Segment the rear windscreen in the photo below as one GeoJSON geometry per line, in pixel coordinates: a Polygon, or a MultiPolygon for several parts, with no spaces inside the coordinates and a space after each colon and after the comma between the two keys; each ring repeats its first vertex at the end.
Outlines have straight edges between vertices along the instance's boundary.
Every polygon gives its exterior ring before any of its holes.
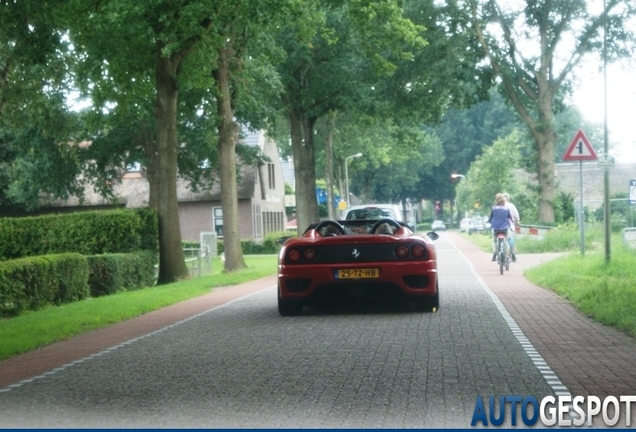
{"type": "Polygon", "coordinates": [[[349,211],[346,217],[347,220],[358,219],[377,219],[388,218],[395,219],[396,217],[395,213],[391,209],[387,209],[381,208],[373,207],[371,208],[357,209],[349,211]]]}

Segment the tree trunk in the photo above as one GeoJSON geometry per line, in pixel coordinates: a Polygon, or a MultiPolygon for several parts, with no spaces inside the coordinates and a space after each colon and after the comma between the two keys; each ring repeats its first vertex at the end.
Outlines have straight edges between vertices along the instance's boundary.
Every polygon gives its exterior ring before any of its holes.
{"type": "Polygon", "coordinates": [[[335,116],[334,114],[329,123],[329,129],[327,139],[325,143],[326,161],[325,170],[325,174],[327,193],[327,197],[328,217],[331,219],[336,219],[336,212],[333,205],[334,201],[334,187],[333,164],[333,132],[335,128],[335,116]]]}
{"type": "Polygon", "coordinates": [[[555,164],[554,160],[555,150],[556,134],[554,126],[551,101],[553,96],[549,95],[539,102],[539,121],[533,133],[537,145],[538,155],[537,168],[539,188],[538,218],[541,222],[550,223],[555,223],[555,218],[554,202],[555,200],[555,164]]]}
{"type": "Polygon", "coordinates": [[[224,268],[227,273],[247,267],[245,263],[240,241],[238,217],[238,202],[236,172],[236,144],[238,140],[239,127],[233,118],[229,80],[230,68],[231,48],[219,48],[218,64],[214,74],[218,90],[217,95],[217,112],[220,119],[219,132],[219,138],[217,150],[219,159],[220,171],[221,200],[223,216],[223,236],[225,261],[224,268]]]}
{"type": "Polygon", "coordinates": [[[158,284],[166,284],[188,277],[188,271],[183,253],[178,210],[177,185],[177,161],[178,147],[176,123],[178,94],[177,81],[177,72],[178,62],[170,58],[165,58],[158,54],[156,77],[156,97],[155,116],[157,124],[156,159],[157,208],[159,227],[159,252],[160,250],[158,284]]]}
{"type": "Polygon", "coordinates": [[[318,208],[315,189],[316,185],[315,160],[314,150],[313,131],[315,120],[305,117],[302,113],[292,112],[290,115],[290,128],[292,143],[292,151],[294,162],[294,168],[296,180],[296,189],[295,193],[296,199],[298,235],[301,235],[308,226],[319,219],[318,208]]]}

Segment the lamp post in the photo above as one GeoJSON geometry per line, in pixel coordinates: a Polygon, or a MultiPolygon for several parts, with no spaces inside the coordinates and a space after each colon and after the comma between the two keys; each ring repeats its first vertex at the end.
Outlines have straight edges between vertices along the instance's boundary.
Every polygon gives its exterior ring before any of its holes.
{"type": "Polygon", "coordinates": [[[350,195],[349,190],[348,169],[348,160],[354,158],[362,157],[364,155],[360,152],[356,154],[349,156],[345,158],[345,172],[346,192],[346,196],[347,208],[351,207],[350,206],[350,195]]]}

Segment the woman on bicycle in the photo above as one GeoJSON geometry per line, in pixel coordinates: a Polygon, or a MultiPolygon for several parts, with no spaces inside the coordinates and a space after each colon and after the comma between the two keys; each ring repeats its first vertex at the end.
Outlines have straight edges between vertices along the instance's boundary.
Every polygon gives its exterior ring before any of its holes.
{"type": "Polygon", "coordinates": [[[488,219],[492,230],[492,242],[493,254],[492,261],[496,261],[497,250],[496,239],[499,232],[504,232],[506,237],[505,246],[505,255],[508,260],[508,230],[510,226],[510,221],[512,218],[510,211],[506,206],[506,201],[505,196],[501,193],[497,193],[495,200],[495,206],[492,207],[490,215],[488,219]]]}

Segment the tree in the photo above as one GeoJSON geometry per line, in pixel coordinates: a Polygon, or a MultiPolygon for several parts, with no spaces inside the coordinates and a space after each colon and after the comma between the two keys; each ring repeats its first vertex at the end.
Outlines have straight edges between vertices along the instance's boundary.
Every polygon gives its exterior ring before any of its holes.
{"type": "MultiPolygon", "coordinates": [[[[445,112],[469,107],[487,97],[487,91],[491,83],[491,74],[488,68],[478,66],[483,56],[474,35],[466,30],[467,25],[453,3],[407,1],[402,3],[404,8],[404,16],[420,28],[424,28],[427,44],[419,49],[411,50],[412,56],[398,57],[395,61],[395,72],[389,75],[377,75],[372,96],[363,107],[368,116],[377,117],[380,123],[386,120],[387,130],[402,131],[393,134],[396,139],[385,139],[385,143],[395,143],[395,148],[387,154],[397,159],[401,156],[417,149],[419,145],[413,147],[403,146],[407,142],[434,142],[427,138],[410,139],[416,135],[431,137],[437,132],[430,127],[423,131],[422,125],[437,125],[445,112]]],[[[418,201],[422,198],[451,199],[455,193],[448,180],[451,168],[461,164],[467,169],[475,154],[464,160],[465,149],[475,147],[476,143],[470,142],[464,149],[467,140],[463,139],[464,130],[457,132],[456,140],[446,143],[445,156],[437,151],[435,146],[429,146],[426,160],[416,164],[418,157],[409,159],[410,169],[404,170],[399,161],[385,161],[380,166],[401,166],[398,171],[412,174],[403,184],[398,182],[375,190],[368,182],[366,189],[368,198],[374,195],[397,201],[408,199],[418,201]],[[393,192],[387,194],[390,188],[393,192]]],[[[368,181],[382,182],[386,177],[368,175],[368,181]]],[[[357,132],[360,136],[365,136],[366,123],[362,123],[357,132]]],[[[404,45],[405,52],[409,52],[409,46],[404,45]]],[[[366,155],[374,152],[362,150],[366,155]]],[[[491,142],[494,137],[484,142],[491,142]]]]}
{"type": "MultiPolygon", "coordinates": [[[[214,22],[216,1],[184,0],[168,3],[149,0],[111,0],[106,2],[85,3],[79,4],[68,21],[71,39],[79,51],[84,54],[86,77],[83,88],[88,91],[97,82],[105,83],[96,90],[120,85],[128,89],[140,84],[152,83],[154,90],[154,129],[149,140],[144,141],[148,176],[150,186],[149,203],[151,207],[156,208],[159,221],[159,284],[169,283],[188,276],[182,248],[176,188],[178,155],[177,124],[177,112],[180,76],[183,62],[204,38],[214,22]]],[[[105,108],[110,105],[108,99],[100,98],[98,92],[90,91],[105,108]]],[[[118,93],[123,94],[120,87],[118,93]]]]}
{"type": "Polygon", "coordinates": [[[64,198],[81,190],[81,183],[77,178],[80,168],[78,159],[79,147],[67,145],[73,141],[78,123],[76,116],[68,112],[66,105],[69,76],[67,64],[68,58],[68,45],[64,38],[64,29],[61,19],[66,10],[66,2],[60,1],[39,2],[26,0],[18,2],[2,2],[0,17],[0,209],[5,214],[28,211],[40,207],[41,194],[48,194],[53,198],[64,198]]]}
{"type": "Polygon", "coordinates": [[[501,192],[507,192],[514,196],[522,191],[523,184],[519,181],[515,174],[521,159],[519,139],[520,135],[519,131],[513,131],[509,136],[495,140],[490,146],[484,148],[483,154],[477,157],[470,167],[464,179],[457,186],[458,201],[469,208],[472,204],[479,203],[480,208],[486,213],[494,203],[495,195],[501,192]]]}
{"type": "Polygon", "coordinates": [[[635,3],[623,0],[607,0],[605,11],[593,12],[588,8],[589,2],[584,0],[560,1],[526,1],[522,9],[507,5],[502,8],[496,0],[466,0],[466,7],[472,23],[472,27],[491,66],[501,83],[502,90],[526,124],[535,144],[536,154],[536,168],[539,184],[539,220],[549,224],[555,221],[554,201],[555,195],[554,161],[556,139],[554,113],[558,98],[572,73],[583,57],[589,53],[599,52],[603,46],[604,24],[607,29],[605,35],[610,55],[619,56],[628,54],[634,35],[628,29],[627,21],[636,11],[635,3]]]}
{"type": "Polygon", "coordinates": [[[394,63],[399,56],[406,56],[405,46],[416,47],[423,43],[419,28],[403,17],[401,8],[393,0],[371,1],[367,0],[305,2],[304,15],[282,34],[281,43],[287,54],[287,58],[280,68],[284,89],[281,98],[289,122],[296,181],[296,199],[298,227],[306,227],[318,218],[318,208],[315,196],[316,177],[314,131],[317,121],[330,113],[357,109],[372,98],[378,76],[392,73],[395,69],[394,63]]]}
{"type": "MultiPolygon", "coordinates": [[[[397,124],[390,118],[368,118],[364,119],[354,118],[350,123],[341,128],[336,135],[336,141],[342,144],[346,143],[350,154],[357,150],[364,154],[363,158],[356,159],[355,169],[349,168],[351,191],[361,197],[364,202],[379,202],[398,203],[419,196],[418,181],[422,174],[437,166],[444,159],[441,143],[438,137],[418,126],[409,126],[405,124],[397,124]]],[[[349,156],[339,149],[339,159],[344,161],[344,157],[349,156]]]]}
{"type": "Polygon", "coordinates": [[[465,175],[473,161],[496,139],[509,135],[519,123],[518,118],[512,109],[506,106],[502,97],[494,91],[490,91],[488,100],[479,102],[468,108],[462,109],[449,109],[443,116],[441,122],[430,130],[441,139],[444,157],[440,164],[427,170],[422,170],[418,180],[417,189],[420,194],[419,198],[435,201],[454,200],[456,195],[455,186],[459,180],[451,180],[451,174],[456,173],[465,175]]]}
{"type": "Polygon", "coordinates": [[[222,23],[214,28],[214,35],[216,59],[212,71],[215,82],[215,95],[217,110],[217,120],[215,124],[219,136],[217,149],[220,168],[221,194],[223,213],[224,248],[225,254],[225,271],[232,271],[246,267],[241,247],[238,222],[239,218],[236,173],[236,145],[239,139],[240,128],[237,119],[254,127],[264,123],[266,116],[264,108],[256,108],[254,101],[269,93],[268,86],[280,91],[277,80],[262,80],[258,83],[248,79],[250,70],[263,69],[273,72],[273,59],[266,56],[274,50],[270,42],[273,36],[284,23],[287,10],[292,2],[253,0],[230,0],[220,8],[217,17],[222,23]],[[256,61],[259,57],[268,59],[272,63],[256,61]],[[247,55],[253,48],[254,54],[247,55]],[[246,102],[246,98],[253,103],[246,102]],[[259,91],[259,87],[265,88],[259,91]]]}

